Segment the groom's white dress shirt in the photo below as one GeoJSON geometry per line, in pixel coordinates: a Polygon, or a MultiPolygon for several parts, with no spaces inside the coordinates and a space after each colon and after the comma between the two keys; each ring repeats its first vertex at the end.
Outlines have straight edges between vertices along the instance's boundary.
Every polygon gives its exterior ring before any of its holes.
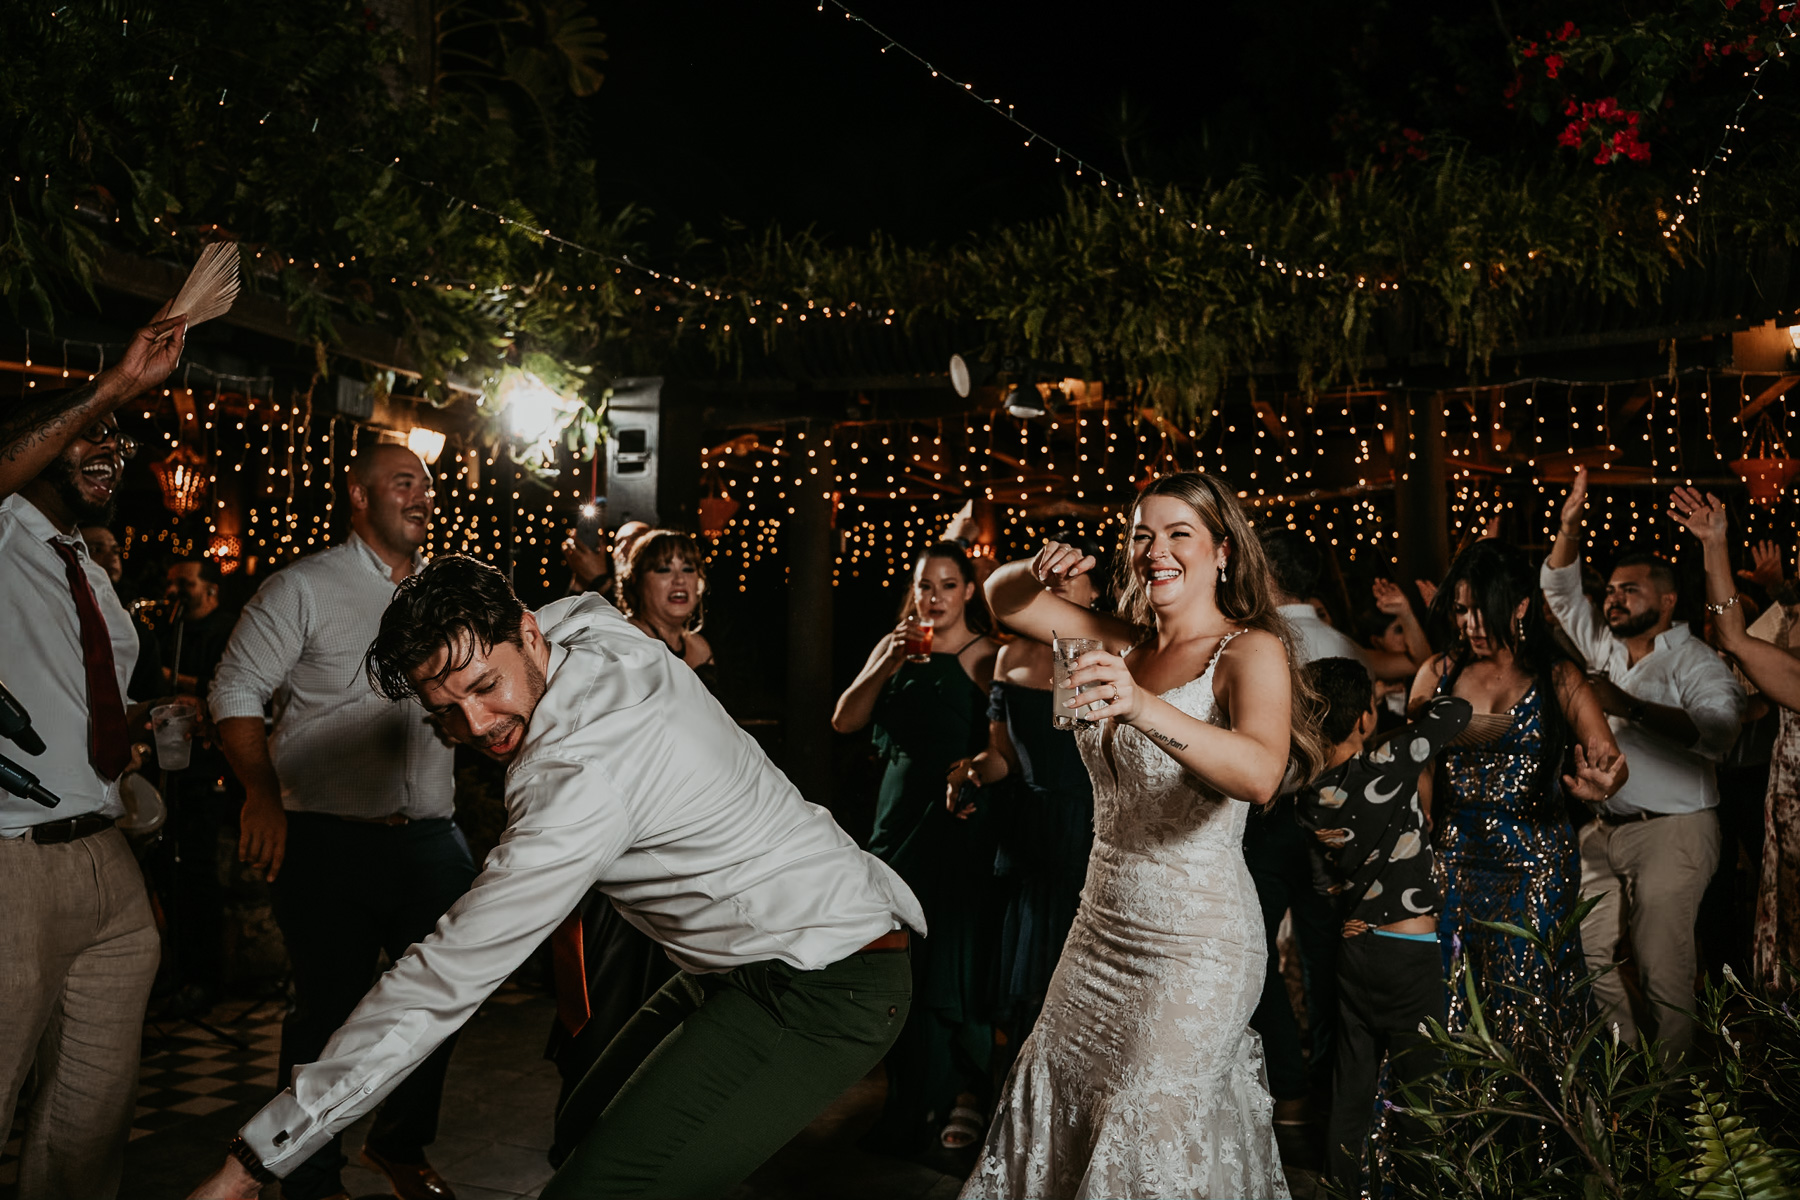
{"type": "Polygon", "coordinates": [[[469,1016],[548,936],[591,886],[607,893],[631,923],[664,946],[676,964],[692,972],[718,972],[772,958],[809,971],[839,961],[899,926],[926,931],[920,904],[897,874],[858,847],[823,808],[807,803],[676,656],[629,624],[604,598],[589,594],[557,601],[536,614],[550,648],[545,690],[506,781],[507,828],[471,890],[371,990],[314,1063],[297,1068],[292,1083],[241,1130],[270,1171],[283,1175],[378,1102],[469,1016]]]}

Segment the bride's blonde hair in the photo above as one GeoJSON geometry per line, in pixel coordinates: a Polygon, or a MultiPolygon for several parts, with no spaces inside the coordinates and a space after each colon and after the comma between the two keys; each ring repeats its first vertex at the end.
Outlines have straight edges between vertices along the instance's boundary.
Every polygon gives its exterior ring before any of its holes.
{"type": "MultiPolygon", "coordinates": [[[[1235,493],[1215,477],[1193,471],[1158,477],[1145,488],[1136,504],[1152,496],[1168,496],[1190,507],[1216,542],[1229,547],[1225,577],[1216,582],[1215,601],[1222,615],[1238,625],[1275,634],[1284,647],[1291,681],[1292,707],[1289,760],[1301,783],[1313,778],[1323,769],[1327,752],[1320,735],[1321,701],[1301,668],[1292,631],[1277,609],[1268,561],[1259,538],[1235,493]]],[[[1128,513],[1117,568],[1120,615],[1141,627],[1150,628],[1155,622],[1144,583],[1131,563],[1132,522],[1128,513]]]]}

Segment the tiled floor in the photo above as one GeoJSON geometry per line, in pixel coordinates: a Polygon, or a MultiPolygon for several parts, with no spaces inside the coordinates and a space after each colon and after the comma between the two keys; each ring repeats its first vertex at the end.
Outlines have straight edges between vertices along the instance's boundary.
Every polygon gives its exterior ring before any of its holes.
{"type": "MultiPolygon", "coordinates": [[[[430,1159],[462,1200],[521,1200],[536,1196],[552,1174],[546,1158],[558,1082],[554,1067],[540,1056],[555,1004],[547,997],[508,985],[486,1003],[461,1036],[446,1083],[438,1140],[430,1150],[430,1159]]],[[[280,1008],[237,1001],[218,1006],[210,1022],[249,1047],[241,1051],[192,1026],[147,1029],[140,1100],[126,1156],[124,1199],[179,1200],[218,1165],[234,1131],[273,1094],[280,1008]]],[[[946,1160],[934,1167],[872,1154],[856,1145],[879,1112],[885,1087],[877,1074],[848,1092],[726,1200],[951,1200],[968,1165],[946,1160]]],[[[352,1198],[389,1196],[384,1177],[352,1165],[343,1178],[352,1198]]],[[[16,1169],[16,1131],[0,1161],[0,1200],[10,1197],[16,1169]]],[[[370,1117],[345,1133],[346,1150],[354,1160],[370,1117]]],[[[1297,1197],[1312,1195],[1310,1174],[1290,1171],[1297,1197]]],[[[264,1194],[280,1200],[279,1187],[264,1194]]]]}
{"type": "MultiPolygon", "coordinates": [[[[274,1093],[280,1007],[236,1001],[219,1005],[208,1022],[249,1047],[242,1051],[193,1026],[150,1027],[146,1034],[139,1103],[126,1156],[123,1196],[133,1200],[180,1200],[217,1164],[236,1129],[274,1093]]],[[[558,1081],[554,1067],[540,1056],[554,1007],[550,998],[509,985],[488,1002],[466,1028],[452,1059],[432,1161],[462,1200],[524,1200],[537,1195],[552,1173],[546,1158],[558,1081]]],[[[861,1152],[853,1143],[881,1106],[882,1084],[873,1079],[859,1085],[729,1198],[735,1200],[925,1200],[953,1197],[961,1180],[927,1167],[861,1152]]],[[[352,1197],[389,1196],[384,1177],[353,1164],[343,1179],[352,1197]]],[[[0,1156],[0,1199],[11,1195],[16,1174],[17,1130],[0,1156]]],[[[345,1149],[354,1158],[371,1117],[346,1132],[345,1149]]],[[[278,1186],[264,1195],[281,1200],[278,1186]]]]}

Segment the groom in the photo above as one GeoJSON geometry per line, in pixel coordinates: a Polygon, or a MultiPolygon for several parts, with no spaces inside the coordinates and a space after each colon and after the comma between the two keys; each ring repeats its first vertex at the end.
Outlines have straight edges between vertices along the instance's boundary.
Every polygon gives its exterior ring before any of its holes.
{"type": "Polygon", "coordinates": [[[315,1063],[297,1068],[291,1084],[243,1128],[226,1163],[195,1196],[250,1197],[375,1105],[471,1014],[575,908],[590,886],[600,889],[683,969],[617,1036],[556,1118],[558,1172],[541,1194],[547,1200],[592,1196],[692,1198],[719,1195],[740,1181],[880,1060],[905,1021],[911,996],[906,927],[925,931],[920,905],[895,873],[857,847],[824,810],[808,804],[716,703],[693,673],[596,595],[574,596],[528,614],[499,571],[464,556],[441,557],[400,585],[366,658],[371,681],[392,700],[415,696],[446,735],[507,764],[508,826],[472,889],[370,990],[315,1063]]]}

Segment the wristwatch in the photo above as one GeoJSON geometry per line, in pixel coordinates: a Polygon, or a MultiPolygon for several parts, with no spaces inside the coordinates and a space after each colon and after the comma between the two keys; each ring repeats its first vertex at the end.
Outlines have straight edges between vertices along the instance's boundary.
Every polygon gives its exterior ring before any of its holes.
{"type": "Polygon", "coordinates": [[[951,542],[966,551],[971,548],[972,542],[968,537],[958,536],[947,539],[951,542]]]}
{"type": "Polygon", "coordinates": [[[1633,699],[1625,714],[1626,719],[1636,723],[1642,724],[1647,713],[1647,704],[1641,700],[1633,699]]]}
{"type": "Polygon", "coordinates": [[[248,1144],[240,1134],[230,1143],[229,1155],[237,1160],[258,1184],[266,1186],[276,1182],[277,1176],[264,1165],[260,1157],[248,1144]]]}

